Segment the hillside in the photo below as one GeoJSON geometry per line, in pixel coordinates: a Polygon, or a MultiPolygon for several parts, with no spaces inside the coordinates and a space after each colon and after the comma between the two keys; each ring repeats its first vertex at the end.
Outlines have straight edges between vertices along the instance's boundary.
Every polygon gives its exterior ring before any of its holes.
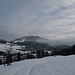
{"type": "Polygon", "coordinates": [[[40,36],[23,36],[23,37],[15,39],[14,42],[21,42],[28,41],[37,42],[41,41],[42,43],[44,40],[48,40],[47,39],[39,37],[40,36]],[[42,40],[43,40],[43,41],[42,42],[42,40]]]}
{"type": "Polygon", "coordinates": [[[72,56],[63,56],[65,57],[60,56],[54,57],[55,56],[51,57],[46,57],[41,59],[37,59],[25,60],[18,62],[11,63],[13,64],[10,66],[5,66],[5,68],[2,64],[0,67],[0,75],[75,75],[75,56],[74,55],[72,56]]]}
{"type": "Polygon", "coordinates": [[[23,37],[15,39],[16,40],[10,41],[13,42],[15,44],[27,46],[40,47],[50,50],[56,50],[54,49],[59,50],[66,48],[69,48],[71,46],[65,45],[52,45],[51,41],[52,43],[52,41],[48,39],[37,36],[23,36],[23,37]]]}
{"type": "Polygon", "coordinates": [[[48,47],[51,48],[51,44],[50,46],[47,42],[47,39],[39,37],[40,36],[23,36],[23,37],[16,39],[10,42],[14,42],[12,43],[19,45],[23,46],[21,45],[28,46],[33,46],[34,48],[38,47],[45,48],[47,49],[48,47]]]}
{"type": "MultiPolygon", "coordinates": [[[[11,45],[4,44],[0,44],[0,52],[6,52],[8,48],[9,50],[10,46],[11,45]]],[[[24,52],[17,49],[21,49],[21,46],[18,46],[16,45],[11,48],[13,48],[12,51],[14,53],[18,53],[19,52],[24,53],[24,52]]]]}

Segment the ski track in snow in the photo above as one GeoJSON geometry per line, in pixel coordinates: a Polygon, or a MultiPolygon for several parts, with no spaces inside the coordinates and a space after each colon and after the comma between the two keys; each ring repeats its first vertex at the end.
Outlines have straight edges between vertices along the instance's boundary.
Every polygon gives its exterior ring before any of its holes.
{"type": "Polygon", "coordinates": [[[28,63],[27,66],[25,66],[18,70],[16,73],[10,75],[30,75],[30,73],[32,69],[33,68],[38,65],[41,64],[45,63],[49,61],[56,59],[54,58],[56,57],[52,57],[55,59],[52,59],[50,60],[50,58],[47,57],[47,60],[45,62],[44,58],[40,59],[34,59],[31,64],[31,61],[29,65],[28,63]],[[33,63],[33,61],[34,61],[34,62],[33,63]],[[48,60],[48,59],[49,59],[49,60],[48,60]]]}
{"type": "Polygon", "coordinates": [[[29,59],[29,60],[24,60],[24,61],[16,62],[11,64],[11,66],[6,66],[5,67],[3,65],[0,66],[0,75],[1,75],[1,73],[2,73],[2,75],[29,75],[30,72],[33,67],[39,64],[41,64],[51,60],[58,59],[54,57],[51,57],[51,58],[50,57],[42,58],[41,59],[29,59]],[[3,72],[4,69],[4,72],[3,72]],[[1,72],[2,71],[2,72],[1,72]]]}
{"type": "MultiPolygon", "coordinates": [[[[32,67],[29,73],[29,75],[75,75],[75,64],[74,66],[75,62],[75,59],[74,61],[75,57],[67,56],[66,57],[62,57],[56,60],[55,59],[51,61],[46,62],[41,64],[38,64],[32,67]]],[[[56,58],[57,58],[57,57],[56,56],[56,58]]]]}
{"type": "Polygon", "coordinates": [[[55,56],[57,57],[52,56],[51,57],[47,57],[39,59],[31,59],[25,60],[18,62],[11,63],[13,64],[10,66],[5,66],[5,68],[2,64],[0,67],[0,75],[75,75],[75,64],[74,66],[75,62],[75,56],[55,56]]]}

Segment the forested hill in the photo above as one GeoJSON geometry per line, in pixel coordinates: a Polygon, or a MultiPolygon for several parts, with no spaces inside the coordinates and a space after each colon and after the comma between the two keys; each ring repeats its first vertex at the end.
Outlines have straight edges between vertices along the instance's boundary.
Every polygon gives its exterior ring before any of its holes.
{"type": "Polygon", "coordinates": [[[7,41],[5,40],[0,39],[0,43],[5,44],[6,44],[7,41]]]}

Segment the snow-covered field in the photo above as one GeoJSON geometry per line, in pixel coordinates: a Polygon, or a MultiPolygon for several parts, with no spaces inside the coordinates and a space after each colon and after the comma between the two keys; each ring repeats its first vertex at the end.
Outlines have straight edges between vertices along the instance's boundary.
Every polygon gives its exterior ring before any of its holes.
{"type": "MultiPolygon", "coordinates": [[[[10,48],[10,45],[6,44],[0,44],[0,51],[6,52],[6,50],[10,48]]],[[[12,47],[12,52],[15,53],[19,53],[17,52],[24,53],[24,52],[17,49],[21,49],[21,46],[18,46],[16,45],[12,47]]]]}
{"type": "Polygon", "coordinates": [[[75,75],[75,56],[73,55],[71,56],[58,56],[54,57],[54,56],[42,58],[43,59],[33,59],[25,60],[18,62],[11,63],[13,64],[10,66],[5,66],[5,68],[2,64],[0,67],[0,75],[75,75]]]}

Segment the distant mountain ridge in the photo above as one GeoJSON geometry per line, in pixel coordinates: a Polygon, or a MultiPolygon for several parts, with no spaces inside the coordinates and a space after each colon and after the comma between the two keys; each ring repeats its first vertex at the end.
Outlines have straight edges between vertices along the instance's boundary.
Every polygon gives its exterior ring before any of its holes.
{"type": "MultiPolygon", "coordinates": [[[[14,44],[28,46],[32,46],[36,48],[36,47],[40,47],[45,48],[51,50],[61,50],[65,48],[69,48],[71,46],[65,45],[52,45],[51,41],[47,39],[37,36],[23,36],[23,37],[15,39],[16,40],[10,41],[9,42],[9,43],[13,43],[14,44]]],[[[6,44],[8,41],[7,41],[0,39],[0,43],[6,44]]]]}
{"type": "Polygon", "coordinates": [[[12,41],[10,41],[14,44],[20,45],[29,46],[38,47],[47,48],[48,45],[50,45],[43,40],[47,40],[47,39],[39,37],[40,36],[23,36],[23,37],[16,39],[12,41]]]}
{"type": "Polygon", "coordinates": [[[20,38],[14,40],[14,42],[22,42],[26,41],[37,42],[41,40],[47,40],[44,38],[42,38],[38,36],[24,36],[20,38]]]}
{"type": "Polygon", "coordinates": [[[70,47],[67,45],[58,45],[54,46],[56,45],[51,45],[51,44],[50,40],[37,36],[23,36],[23,37],[13,40],[13,43],[20,45],[30,46],[31,45],[35,47],[39,47],[40,46],[44,48],[46,48],[52,50],[54,49],[59,50],[70,47]]]}

